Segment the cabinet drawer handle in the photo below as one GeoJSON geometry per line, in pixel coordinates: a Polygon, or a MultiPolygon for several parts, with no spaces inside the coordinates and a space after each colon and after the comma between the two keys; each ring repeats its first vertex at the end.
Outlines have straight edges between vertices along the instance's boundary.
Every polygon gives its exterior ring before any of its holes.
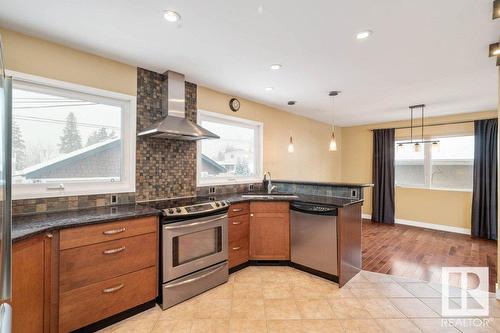
{"type": "Polygon", "coordinates": [[[112,235],[124,232],[125,230],[126,232],[126,228],[124,227],[122,228],[109,230],[103,231],[103,234],[106,235],[112,235]]]}
{"type": "Polygon", "coordinates": [[[231,223],[234,225],[238,225],[242,223],[241,221],[235,221],[231,223]]]}
{"type": "Polygon", "coordinates": [[[120,284],[116,286],[104,289],[103,292],[104,293],[112,293],[117,291],[123,288],[124,286],[123,282],[122,284],[120,284]]]}
{"type": "Polygon", "coordinates": [[[243,210],[242,208],[236,208],[232,209],[232,212],[239,212],[243,210]]]}
{"type": "Polygon", "coordinates": [[[241,249],[241,247],[237,246],[238,247],[234,247],[231,249],[236,251],[241,249]]]}
{"type": "Polygon", "coordinates": [[[124,246],[121,247],[112,249],[105,250],[104,249],[103,254],[105,254],[105,255],[118,253],[123,251],[127,248],[124,246]]]}

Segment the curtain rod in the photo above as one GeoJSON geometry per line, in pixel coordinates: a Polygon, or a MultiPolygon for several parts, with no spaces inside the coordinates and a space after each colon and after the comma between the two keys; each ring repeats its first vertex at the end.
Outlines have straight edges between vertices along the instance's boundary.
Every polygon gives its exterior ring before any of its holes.
{"type": "MultiPolygon", "coordinates": [[[[473,123],[474,121],[475,120],[471,120],[469,121],[461,121],[444,123],[426,124],[424,124],[424,128],[425,127],[442,126],[447,125],[464,124],[467,123],[473,123]]],[[[402,126],[400,127],[394,127],[395,130],[402,129],[408,129],[413,128],[410,126],[402,126]]],[[[413,127],[414,128],[419,128],[423,126],[421,124],[413,127]]],[[[381,128],[377,128],[375,129],[371,129],[371,131],[374,131],[378,129],[383,129],[381,128]]]]}

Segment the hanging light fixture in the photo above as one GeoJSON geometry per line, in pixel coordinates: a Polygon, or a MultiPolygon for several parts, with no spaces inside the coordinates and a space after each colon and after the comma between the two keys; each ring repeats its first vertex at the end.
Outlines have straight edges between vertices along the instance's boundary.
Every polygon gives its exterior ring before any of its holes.
{"type": "Polygon", "coordinates": [[[440,151],[440,147],[439,142],[432,142],[432,152],[438,152],[440,151]]]}
{"type": "Polygon", "coordinates": [[[337,151],[337,146],[335,138],[334,132],[332,129],[332,136],[329,146],[329,151],[337,151]]]}
{"type": "Polygon", "coordinates": [[[436,151],[439,150],[439,140],[424,140],[424,112],[425,104],[421,104],[417,105],[410,106],[410,117],[411,115],[410,124],[410,141],[406,142],[402,142],[398,143],[398,151],[402,151],[404,149],[404,145],[412,145],[414,152],[420,152],[422,148],[426,144],[432,144],[432,151],[436,151]],[[413,114],[415,109],[421,109],[421,126],[414,126],[413,122],[414,120],[413,114]],[[414,127],[421,127],[421,136],[420,140],[414,140],[413,135],[413,131],[414,127]]]}
{"type": "MultiPolygon", "coordinates": [[[[330,152],[337,151],[337,145],[335,137],[335,129],[333,124],[332,125],[332,133],[330,142],[329,146],[329,150],[330,152]]],[[[331,97],[332,97],[332,111],[333,111],[334,98],[333,97],[337,96],[340,92],[341,91],[330,91],[328,95],[331,97]]],[[[333,120],[332,122],[333,123],[333,120]]]]}
{"type": "Polygon", "coordinates": [[[288,151],[289,153],[293,153],[294,151],[294,145],[292,136],[290,135],[288,147],[288,151]]]}
{"type": "Polygon", "coordinates": [[[493,3],[493,19],[497,19],[500,18],[500,0],[495,0],[493,3]]]}

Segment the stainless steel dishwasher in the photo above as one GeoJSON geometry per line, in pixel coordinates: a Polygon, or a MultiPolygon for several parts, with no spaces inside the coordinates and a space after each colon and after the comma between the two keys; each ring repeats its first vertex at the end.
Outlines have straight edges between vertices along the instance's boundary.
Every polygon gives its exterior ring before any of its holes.
{"type": "Polygon", "coordinates": [[[291,258],[292,266],[329,279],[338,282],[337,257],[337,208],[332,206],[319,204],[303,203],[291,203],[290,207],[291,211],[291,258]]]}

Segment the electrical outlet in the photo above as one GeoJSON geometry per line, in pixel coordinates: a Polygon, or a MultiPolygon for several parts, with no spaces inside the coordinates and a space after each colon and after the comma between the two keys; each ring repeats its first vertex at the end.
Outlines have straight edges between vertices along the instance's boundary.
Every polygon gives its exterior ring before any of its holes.
{"type": "Polygon", "coordinates": [[[111,214],[116,214],[118,211],[118,207],[111,207],[111,214]]]}
{"type": "Polygon", "coordinates": [[[352,189],[351,192],[351,198],[357,198],[358,196],[358,191],[356,189],[352,189]]]}
{"type": "Polygon", "coordinates": [[[216,187],[209,187],[209,194],[215,194],[216,192],[216,187]]]}
{"type": "Polygon", "coordinates": [[[117,204],[118,202],[118,200],[117,195],[111,195],[110,202],[112,204],[117,204]]]}
{"type": "Polygon", "coordinates": [[[249,184],[248,186],[248,190],[251,191],[255,190],[254,189],[254,184],[249,184]]]}

